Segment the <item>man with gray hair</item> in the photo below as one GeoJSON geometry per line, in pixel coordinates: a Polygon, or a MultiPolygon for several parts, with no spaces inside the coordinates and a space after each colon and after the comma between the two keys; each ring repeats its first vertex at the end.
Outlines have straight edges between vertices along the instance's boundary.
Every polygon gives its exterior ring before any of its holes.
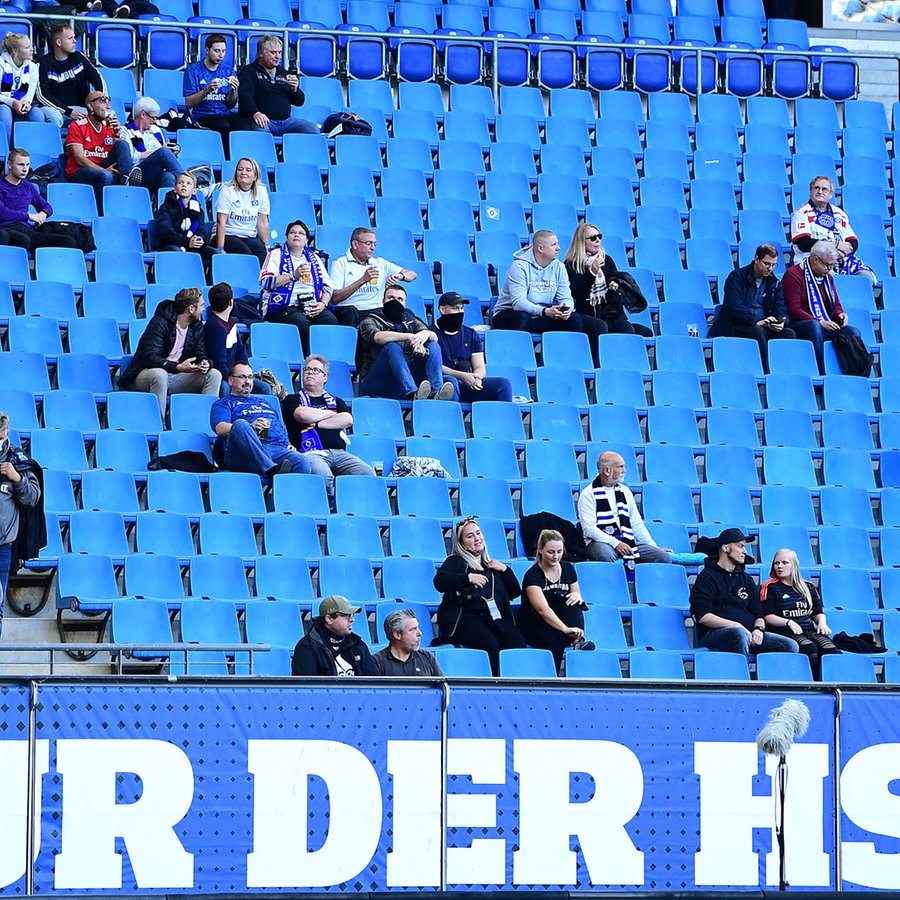
{"type": "Polygon", "coordinates": [[[119,137],[130,144],[133,167],[128,175],[128,185],[142,185],[154,193],[161,187],[173,188],[177,177],[184,169],[176,158],[180,149],[174,141],[170,141],[163,130],[156,125],[161,110],[158,102],[151,97],[141,96],[134,104],[132,110],[132,120],[120,129],[119,137]]]}
{"type": "Polygon", "coordinates": [[[859,330],[848,324],[849,320],[841,305],[832,271],[840,255],[832,242],[821,240],[812,245],[807,257],[801,263],[788,268],[783,279],[783,291],[791,326],[798,338],[812,342],[820,373],[824,374],[824,341],[833,339],[840,333],[860,337],[859,330]]]}
{"type": "Polygon", "coordinates": [[[250,120],[254,131],[267,131],[276,137],[289,133],[319,133],[319,128],[312,122],[291,115],[291,106],[301,106],[305,97],[300,89],[298,74],[290,73],[281,65],[283,48],[281,39],[277,35],[265,34],[258,39],[256,61],[241,68],[238,74],[238,99],[240,115],[250,120]]]}
{"type": "Polygon", "coordinates": [[[19,556],[16,546],[20,528],[21,510],[37,508],[41,495],[40,482],[35,470],[38,466],[18,447],[11,444],[9,436],[10,426],[7,414],[0,411],[0,630],[2,630],[3,600],[5,596],[11,569],[18,569],[18,559],[13,560],[13,555],[19,556]]]}
{"type": "Polygon", "coordinates": [[[630,490],[624,483],[625,465],[623,458],[617,453],[608,450],[597,458],[598,476],[582,490],[578,503],[578,515],[590,560],[613,562],[621,558],[632,565],[636,562],[671,563],[672,550],[658,547],[647,529],[630,490]]]}
{"type": "Polygon", "coordinates": [[[422,633],[415,612],[410,609],[399,609],[388,614],[383,621],[384,632],[389,642],[388,646],[374,654],[373,658],[380,675],[402,677],[442,677],[443,673],[433,653],[420,649],[422,633]]]}

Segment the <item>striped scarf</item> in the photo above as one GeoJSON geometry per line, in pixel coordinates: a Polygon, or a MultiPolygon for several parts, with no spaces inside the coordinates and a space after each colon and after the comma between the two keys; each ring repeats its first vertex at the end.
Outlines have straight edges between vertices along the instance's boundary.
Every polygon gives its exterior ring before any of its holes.
{"type": "Polygon", "coordinates": [[[635,557],[639,556],[634,534],[632,529],[628,504],[626,496],[620,485],[613,485],[613,491],[615,502],[615,510],[611,507],[607,490],[602,484],[599,476],[593,480],[592,484],[596,510],[596,524],[599,529],[609,535],[616,536],[618,540],[632,548],[632,553],[635,557]]]}

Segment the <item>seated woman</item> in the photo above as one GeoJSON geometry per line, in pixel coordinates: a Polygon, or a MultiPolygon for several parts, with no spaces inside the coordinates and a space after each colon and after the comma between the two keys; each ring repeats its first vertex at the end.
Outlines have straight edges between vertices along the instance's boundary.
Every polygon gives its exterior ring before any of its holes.
{"type": "Polygon", "coordinates": [[[509,602],[521,595],[521,588],[513,570],[489,555],[482,533],[474,517],[468,517],[455,524],[453,532],[453,551],[440,567],[433,580],[434,586],[443,596],[437,612],[441,640],[469,648],[485,650],[489,654],[493,675],[499,675],[499,650],[510,648],[525,648],[525,640],[516,627],[509,602]]]}
{"type": "Polygon", "coordinates": [[[262,288],[262,312],[267,321],[294,324],[299,331],[304,357],[309,355],[309,331],[311,325],[338,325],[338,320],[329,307],[333,286],[325,265],[309,244],[309,230],[303,221],[297,220],[287,225],[285,244],[271,250],[263,263],[259,281],[262,288]]]}
{"type": "Polygon", "coordinates": [[[524,598],[517,617],[517,624],[529,646],[551,650],[558,670],[566,650],[584,639],[584,620],[583,611],[586,607],[580,593],[576,572],[572,563],[562,561],[565,550],[563,537],[557,530],[545,529],[539,534],[535,563],[526,573],[523,579],[524,598]]]}
{"type": "Polygon", "coordinates": [[[270,203],[267,187],[262,182],[261,170],[255,160],[245,157],[238,160],[232,180],[220,190],[216,203],[216,230],[215,241],[216,251],[256,256],[261,267],[267,255],[266,247],[269,235],[269,219],[270,203]]]}
{"type": "MultiPolygon", "coordinates": [[[[609,333],[638,334],[647,337],[653,337],[652,331],[643,325],[631,323],[628,319],[620,283],[623,277],[612,258],[606,254],[601,244],[602,234],[595,225],[586,222],[578,225],[564,259],[576,312],[602,321],[609,333]]],[[[647,305],[644,299],[643,308],[647,305]]]]}
{"type": "Polygon", "coordinates": [[[814,678],[821,681],[821,656],[841,652],[828,637],[831,632],[826,620],[820,595],[816,587],[802,578],[798,557],[792,549],[780,549],[774,556],[770,570],[770,578],[761,585],[760,597],[768,631],[792,638],[798,643],[800,652],[809,658],[814,678]]]}
{"type": "Polygon", "coordinates": [[[39,65],[33,61],[33,45],[27,34],[7,32],[0,45],[0,109],[0,124],[4,125],[12,148],[13,124],[19,121],[48,122],[60,128],[63,123],[62,114],[54,108],[41,105],[36,97],[39,80],[39,65]]]}

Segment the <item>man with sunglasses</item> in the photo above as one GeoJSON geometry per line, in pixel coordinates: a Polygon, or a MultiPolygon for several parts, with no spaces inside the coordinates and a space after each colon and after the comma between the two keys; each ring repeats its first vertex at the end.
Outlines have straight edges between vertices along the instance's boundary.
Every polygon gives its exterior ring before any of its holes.
{"type": "Polygon", "coordinates": [[[361,607],[352,606],[346,597],[334,594],[324,598],[320,603],[319,615],[315,618],[308,634],[295,645],[292,661],[292,676],[334,676],[345,677],[378,675],[378,669],[363,638],[353,632],[354,616],[362,611],[361,607]]]}
{"type": "Polygon", "coordinates": [[[345,449],[351,443],[346,433],[352,427],[353,417],[349,407],[342,398],[333,396],[324,389],[329,375],[330,364],[326,358],[318,355],[310,355],[305,360],[303,372],[303,389],[296,394],[285,397],[282,401],[282,411],[291,443],[301,451],[309,463],[312,473],[323,476],[329,498],[333,498],[335,475],[375,475],[375,469],[345,449]]]}

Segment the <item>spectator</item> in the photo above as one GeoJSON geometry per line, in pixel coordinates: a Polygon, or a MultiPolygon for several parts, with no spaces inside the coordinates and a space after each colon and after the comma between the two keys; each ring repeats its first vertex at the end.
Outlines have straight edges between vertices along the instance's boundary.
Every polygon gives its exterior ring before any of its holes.
{"type": "Polygon", "coordinates": [[[360,395],[399,399],[452,399],[454,392],[453,385],[443,380],[441,355],[436,336],[425,323],[406,309],[406,292],[402,285],[396,284],[386,289],[381,311],[370,313],[360,322],[358,342],[360,395]]]}
{"type": "Polygon", "coordinates": [[[66,139],[66,176],[69,181],[90,184],[95,192],[98,209],[102,209],[102,188],[120,182],[131,172],[134,164],[129,142],[119,138],[119,123],[115,113],[110,110],[110,97],[101,91],[91,91],[85,101],[88,115],[86,119],[73,121],[69,127],[66,139]]]}
{"type": "Polygon", "coordinates": [[[27,150],[13,147],[7,160],[7,173],[0,181],[0,244],[19,246],[29,252],[40,247],[76,247],[76,242],[71,236],[45,233],[39,228],[53,212],[51,205],[43,198],[35,185],[26,179],[30,166],[30,156],[27,150]],[[30,212],[32,205],[36,211],[30,212]]]}
{"type": "Polygon", "coordinates": [[[783,281],[784,296],[792,329],[798,338],[812,342],[820,373],[824,374],[824,341],[833,339],[837,333],[843,331],[852,335],[860,336],[859,330],[848,324],[849,320],[841,305],[833,273],[833,268],[838,259],[838,250],[829,241],[817,241],[812,247],[802,263],[792,266],[786,271],[783,281]]]}
{"type": "MultiPolygon", "coordinates": [[[[234,299],[232,287],[223,281],[212,286],[209,291],[209,307],[204,328],[204,336],[208,355],[212,364],[222,375],[220,394],[226,397],[230,392],[228,374],[231,367],[235,362],[249,363],[246,348],[238,332],[238,320],[232,317],[234,299]]],[[[269,384],[254,376],[252,393],[257,394],[270,395],[272,390],[269,384]]]]}
{"type": "Polygon", "coordinates": [[[174,187],[177,175],[185,171],[177,159],[179,149],[156,124],[160,110],[159,104],[151,97],[139,97],[132,107],[132,121],[120,129],[120,137],[130,142],[133,166],[128,176],[128,184],[133,185],[142,185],[154,193],[161,187],[174,187]]]}
{"type": "Polygon", "coordinates": [[[815,679],[821,681],[821,656],[841,652],[829,637],[831,630],[827,623],[818,589],[810,582],[803,579],[797,554],[792,549],[781,549],[774,555],[769,574],[770,578],[761,585],[760,598],[767,628],[773,633],[792,639],[799,645],[799,651],[807,656],[815,679]]]}
{"type": "Polygon", "coordinates": [[[512,401],[512,386],[507,378],[486,376],[484,349],[481,334],[463,323],[464,307],[471,302],[455,292],[445,292],[438,300],[439,315],[431,329],[435,333],[441,352],[443,366],[442,371],[448,383],[453,385],[455,398],[465,403],[486,400],[512,401]]]}
{"type": "Polygon", "coordinates": [[[217,437],[213,452],[214,458],[219,465],[232,471],[249,472],[268,478],[284,473],[308,474],[311,468],[304,456],[288,443],[288,437],[273,400],[266,397],[251,397],[254,380],[252,369],[246,362],[234,362],[229,371],[230,394],[216,401],[210,409],[210,425],[217,437]]]}
{"type": "Polygon", "coordinates": [[[183,92],[190,122],[226,135],[233,131],[252,129],[250,120],[238,114],[235,108],[237,103],[239,81],[232,66],[223,62],[228,48],[224,34],[214,33],[207,35],[205,42],[205,57],[188,65],[184,73],[183,92]]]}
{"type": "Polygon", "coordinates": [[[636,505],[632,491],[624,484],[625,466],[623,458],[617,453],[609,451],[600,454],[597,460],[598,476],[580,492],[578,504],[578,516],[585,540],[588,558],[592,560],[612,562],[621,559],[632,565],[636,562],[671,563],[672,550],[658,547],[649,532],[636,505]]]}
{"type": "Polygon", "coordinates": [[[538,537],[535,563],[524,575],[522,585],[524,598],[517,616],[517,625],[529,646],[551,651],[558,671],[566,648],[594,649],[594,644],[584,645],[584,611],[587,607],[581,595],[574,566],[571,562],[563,561],[565,550],[563,535],[553,529],[544,529],[538,537]]]}
{"type": "Polygon", "coordinates": [[[267,254],[270,202],[267,188],[262,182],[260,167],[255,160],[244,157],[237,162],[232,180],[220,190],[216,204],[217,219],[215,244],[216,251],[256,256],[262,267],[267,254]]]}
{"type": "Polygon", "coordinates": [[[89,115],[85,105],[85,97],[92,91],[105,93],[105,85],[102,77],[94,65],[78,50],[75,32],[68,23],[56,23],[50,31],[50,50],[39,60],[39,80],[38,95],[47,110],[56,110],[59,114],[61,124],[74,118],[85,118],[89,115]]]}
{"type": "Polygon", "coordinates": [[[434,654],[427,650],[420,649],[422,634],[415,613],[408,609],[402,609],[389,613],[385,618],[383,624],[384,633],[388,641],[388,646],[374,654],[373,659],[380,675],[394,677],[443,677],[443,673],[434,654]]]}
{"type": "Polygon", "coordinates": [[[416,273],[387,260],[374,255],[376,244],[375,232],[364,226],[355,228],[351,235],[350,248],[346,254],[335,259],[331,268],[331,278],[334,289],[332,300],[338,320],[343,325],[357,327],[364,315],[373,310],[379,309],[385,289],[401,282],[411,282],[417,279],[416,273]]]}
{"type": "Polygon", "coordinates": [[[791,238],[794,249],[794,264],[803,264],[816,241],[826,241],[834,245],[837,253],[834,268],[836,274],[851,275],[863,275],[869,277],[874,284],[878,279],[872,269],[856,256],[859,242],[850,225],[848,218],[842,209],[829,203],[834,193],[834,183],[828,176],[816,176],[810,183],[810,200],[794,211],[791,221],[791,238]]]}
{"type": "Polygon", "coordinates": [[[221,380],[221,373],[211,365],[206,349],[202,317],[204,302],[201,290],[197,288],[185,288],[178,292],[173,300],[164,300],[160,302],[142,334],[133,358],[119,379],[119,389],[154,393],[158,399],[161,417],[164,421],[168,395],[174,393],[199,393],[218,396],[221,380]]]}
{"type": "Polygon", "coordinates": [[[724,297],[709,333],[709,337],[728,336],[753,338],[758,344],[765,372],[769,373],[767,345],[770,339],[792,339],[797,336],[792,329],[785,327],[788,317],[781,283],[774,273],[778,260],[778,250],[771,244],[763,244],[756,248],[754,259],[749,265],[736,269],[727,276],[724,287],[724,297]]]}
{"type": "Polygon", "coordinates": [[[541,334],[547,331],[569,331],[582,332],[588,335],[594,365],[599,366],[598,336],[607,331],[607,325],[600,319],[584,316],[572,310],[573,302],[567,273],[563,264],[558,260],[559,244],[557,236],[551,231],[541,230],[534,233],[531,246],[515,253],[492,314],[492,327],[541,334]]]}
{"type": "Polygon", "coordinates": [[[318,617],[314,619],[308,634],[296,644],[292,660],[292,676],[375,676],[379,673],[364,639],[352,631],[354,616],[362,611],[361,607],[353,607],[346,598],[340,595],[331,595],[321,600],[318,617]]]}
{"type": "Polygon", "coordinates": [[[263,263],[259,281],[262,288],[262,312],[267,321],[294,325],[298,329],[304,354],[309,354],[309,332],[311,325],[338,325],[337,319],[329,307],[332,294],[332,284],[324,262],[309,245],[309,229],[303,221],[297,219],[287,226],[284,244],[271,250],[263,263]]]}
{"type": "Polygon", "coordinates": [[[196,199],[197,187],[196,177],[190,171],[184,171],[177,176],[173,190],[167,194],[164,201],[159,207],[155,216],[154,249],[158,251],[182,251],[196,253],[200,255],[205,267],[209,269],[214,251],[207,240],[205,214],[205,204],[196,199]]]}
{"type": "Polygon", "coordinates": [[[514,572],[509,566],[490,556],[475,516],[470,516],[454,524],[452,551],[434,576],[433,585],[443,595],[437,611],[437,620],[442,640],[465,647],[488,652],[493,675],[499,675],[499,650],[526,647],[525,640],[517,628],[511,608],[511,602],[521,595],[521,588],[514,572]]]}
{"type": "Polygon", "coordinates": [[[313,473],[323,476],[329,498],[334,496],[334,477],[341,475],[376,475],[374,468],[346,450],[349,440],[345,432],[353,426],[353,418],[350,408],[344,400],[325,391],[330,365],[327,359],[317,354],[306,358],[303,371],[303,390],[282,400],[282,411],[291,443],[303,452],[313,473]]]}
{"type": "Polygon", "coordinates": [[[280,64],[282,57],[282,40],[275,35],[267,34],[259,37],[256,60],[240,69],[239,76],[239,110],[241,115],[252,122],[252,129],[256,131],[267,131],[276,137],[289,133],[319,133],[318,126],[307,120],[291,116],[291,107],[303,105],[304,96],[299,87],[299,79],[296,74],[290,73],[280,64]]]}
{"type": "Polygon", "coordinates": [[[115,0],[80,0],[76,5],[76,10],[80,13],[104,11],[109,18],[127,18],[136,19],[142,15],[156,15],[160,13],[159,8],[146,0],[131,0],[127,3],[120,3],[115,0]]]}
{"type": "Polygon", "coordinates": [[[0,630],[2,630],[3,600],[6,594],[10,572],[14,565],[17,572],[19,559],[12,559],[20,528],[20,517],[23,510],[36,508],[40,502],[41,494],[40,482],[36,473],[40,467],[24,453],[21,448],[11,444],[9,434],[10,424],[8,415],[0,411],[0,630]]]}
{"type": "Polygon", "coordinates": [[[740,653],[749,658],[750,654],[773,651],[798,652],[797,643],[790,638],[768,632],[755,580],[745,570],[745,563],[754,561],[747,555],[746,544],[754,541],[755,537],[746,535],[738,527],[724,529],[716,538],[702,537],[697,539],[696,550],[706,554],[707,558],[690,591],[690,611],[695,623],[699,645],[711,650],[740,653]]]}
{"type": "Polygon", "coordinates": [[[596,319],[602,327],[598,333],[640,334],[647,337],[653,337],[652,331],[643,325],[631,323],[628,319],[619,282],[624,276],[619,272],[613,259],[605,253],[601,243],[602,235],[598,227],[589,223],[582,223],[577,226],[564,259],[564,263],[576,312],[586,318],[596,319]]]}
{"type": "Polygon", "coordinates": [[[61,128],[63,123],[62,115],[54,107],[38,105],[35,100],[39,79],[39,64],[33,61],[33,48],[31,39],[25,34],[7,32],[0,47],[0,122],[5,128],[12,147],[13,125],[17,121],[47,122],[61,128]]]}

